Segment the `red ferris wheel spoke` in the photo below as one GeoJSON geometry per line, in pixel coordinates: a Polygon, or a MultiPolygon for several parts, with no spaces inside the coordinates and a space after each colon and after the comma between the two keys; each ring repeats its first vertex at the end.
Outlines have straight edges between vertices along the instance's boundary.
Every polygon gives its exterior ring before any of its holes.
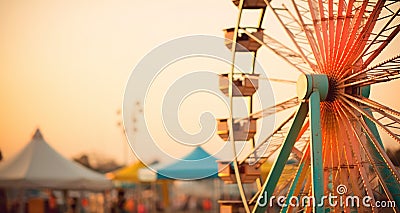
{"type": "Polygon", "coordinates": [[[333,51],[333,57],[332,55],[333,60],[333,64],[334,62],[332,69],[334,69],[337,58],[340,53],[339,49],[341,41],[344,23],[346,19],[346,15],[344,15],[342,14],[346,12],[346,4],[344,0],[339,0],[338,5],[338,10],[336,23],[335,32],[333,51]]]}
{"type": "Polygon", "coordinates": [[[359,58],[363,57],[363,58],[367,57],[364,63],[365,67],[369,65],[387,46],[400,31],[400,1],[387,1],[385,5],[382,8],[384,13],[389,13],[389,15],[384,14],[375,21],[377,21],[386,23],[382,29],[377,32],[374,32],[373,35],[376,35],[371,39],[367,40],[366,45],[368,45],[361,54],[359,58]]]}
{"type": "Polygon", "coordinates": [[[325,58],[325,72],[329,72],[330,60],[329,49],[329,45],[328,26],[329,21],[330,23],[328,16],[328,11],[327,13],[325,6],[324,8],[323,0],[318,0],[319,22],[319,26],[321,30],[322,39],[323,45],[323,50],[325,58]]]}
{"type": "Polygon", "coordinates": [[[318,45],[323,63],[322,64],[323,67],[320,67],[321,70],[324,74],[326,71],[326,49],[324,45],[324,43],[321,26],[321,20],[322,22],[320,15],[321,15],[318,2],[315,2],[315,0],[309,0],[308,3],[309,3],[310,13],[312,18],[314,30],[314,32],[316,36],[317,45],[318,45]]]}
{"type": "MultiPolygon", "coordinates": [[[[361,34],[357,42],[359,45],[351,53],[351,57],[350,61],[356,62],[362,59],[363,61],[363,67],[361,68],[366,68],[388,45],[400,31],[400,1],[378,1],[374,6],[371,14],[369,14],[369,17],[361,34]],[[380,25],[383,25],[383,28],[379,28],[380,25]]],[[[351,72],[351,67],[348,66],[346,71],[342,73],[342,77],[346,75],[351,72]]]]}
{"type": "Polygon", "coordinates": [[[298,20],[302,29],[304,32],[317,64],[318,64],[318,69],[320,73],[320,67],[323,67],[323,60],[320,53],[321,51],[315,39],[313,34],[312,23],[312,19],[309,8],[308,9],[308,4],[307,0],[299,0],[295,2],[295,0],[292,0],[292,4],[297,15],[298,20]]]}
{"type": "Polygon", "coordinates": [[[356,48],[355,47],[351,53],[351,56],[354,62],[358,61],[360,58],[355,59],[353,58],[358,57],[365,47],[372,32],[380,16],[381,11],[384,6],[386,0],[378,0],[377,2],[371,1],[368,4],[364,16],[368,18],[364,25],[361,25],[360,34],[361,36],[358,37],[356,43],[358,44],[356,48]],[[373,12],[368,12],[371,11],[373,12]]]}
{"type": "MultiPolygon", "coordinates": [[[[351,62],[349,62],[351,55],[351,53],[358,47],[356,46],[360,43],[357,43],[357,39],[359,38],[360,33],[360,29],[362,25],[362,21],[364,17],[364,13],[366,9],[368,2],[369,1],[363,1],[362,5],[356,6],[354,9],[354,13],[352,13],[353,16],[352,21],[350,26],[349,26],[351,30],[349,33],[347,41],[345,46],[340,57],[339,58],[335,63],[337,66],[333,69],[335,69],[335,72],[341,72],[343,68],[351,62]]],[[[335,73],[338,74],[340,75],[342,73],[335,73]]]]}
{"type": "MultiPolygon", "coordinates": [[[[400,143],[400,135],[395,133],[390,130],[388,124],[384,124],[375,118],[370,114],[363,109],[345,98],[341,96],[338,97],[344,102],[349,105],[354,109],[370,120],[383,130],[390,136],[394,139],[399,143],[400,143]]],[[[394,122],[399,123],[396,121],[391,121],[394,122]]]]}
{"type": "Polygon", "coordinates": [[[337,8],[335,12],[333,0],[329,0],[328,3],[328,70],[331,71],[333,67],[333,60],[332,60],[334,57],[334,41],[335,31],[336,21],[334,17],[334,12],[338,13],[337,8]]]}
{"type": "Polygon", "coordinates": [[[344,52],[346,45],[347,41],[348,41],[350,36],[350,32],[353,14],[352,15],[352,10],[354,2],[354,0],[350,0],[347,4],[347,6],[342,6],[346,8],[343,12],[346,15],[339,14],[338,18],[344,20],[340,22],[342,26],[339,30],[336,36],[336,37],[338,44],[334,46],[337,48],[337,52],[334,61],[334,65],[333,69],[336,70],[338,69],[338,63],[344,52]]]}
{"type": "Polygon", "coordinates": [[[342,93],[344,94],[340,94],[342,95],[352,100],[352,101],[356,101],[361,104],[380,112],[385,113],[385,116],[396,116],[400,117],[400,112],[393,109],[377,102],[372,100],[371,99],[360,96],[354,96],[342,93]]]}

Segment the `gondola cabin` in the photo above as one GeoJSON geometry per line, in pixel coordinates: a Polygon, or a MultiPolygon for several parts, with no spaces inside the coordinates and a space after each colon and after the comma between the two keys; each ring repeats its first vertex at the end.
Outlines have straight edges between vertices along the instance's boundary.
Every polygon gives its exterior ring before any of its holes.
{"type": "MultiPolygon", "coordinates": [[[[246,162],[239,165],[239,170],[242,183],[254,183],[259,176],[260,178],[261,172],[260,168],[255,165],[250,165],[250,164],[246,162]]],[[[235,175],[233,166],[231,162],[225,161],[217,161],[218,163],[218,175],[220,179],[224,181],[224,183],[228,184],[232,184],[237,183],[237,181],[235,175]]]]}
{"type": "MultiPolygon", "coordinates": [[[[248,52],[246,51],[254,52],[258,50],[261,46],[262,44],[259,42],[263,42],[263,29],[257,28],[245,28],[243,29],[239,29],[237,40],[238,45],[236,47],[235,51],[238,52],[248,52]],[[243,32],[243,30],[245,30],[258,39],[259,41],[256,40],[250,37],[250,36],[243,32]]],[[[232,48],[232,40],[233,42],[235,31],[234,33],[234,28],[224,29],[225,40],[225,44],[229,50],[230,49],[232,48]]]]}
{"type": "MultiPolygon", "coordinates": [[[[245,212],[245,209],[241,200],[219,200],[218,202],[220,206],[220,210],[219,213],[241,213],[245,212]]],[[[250,209],[252,210],[254,207],[254,205],[249,205],[250,209]]]]}
{"type": "MultiPolygon", "coordinates": [[[[238,96],[252,96],[257,90],[259,86],[258,82],[259,74],[234,73],[233,78],[233,82],[232,95],[237,97],[238,96]]],[[[227,96],[229,96],[229,78],[228,74],[220,74],[219,77],[219,87],[222,92],[227,96]]]]}
{"type": "MultiPolygon", "coordinates": [[[[256,118],[245,118],[247,119],[235,120],[233,123],[233,136],[235,141],[247,141],[254,137],[256,133],[257,129],[256,124],[256,118]]],[[[218,130],[217,132],[220,137],[225,141],[229,141],[229,132],[228,119],[217,119],[218,126],[218,130]]]]}
{"type": "MultiPolygon", "coordinates": [[[[266,7],[267,5],[264,0],[244,0],[243,7],[243,9],[261,9],[266,7]]],[[[239,6],[240,0],[233,0],[232,2],[237,6],[239,6]]]]}

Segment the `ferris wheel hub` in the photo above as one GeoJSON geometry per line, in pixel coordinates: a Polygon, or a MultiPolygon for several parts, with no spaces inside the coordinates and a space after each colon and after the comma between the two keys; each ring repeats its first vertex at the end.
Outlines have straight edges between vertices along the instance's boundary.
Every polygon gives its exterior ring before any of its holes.
{"type": "Polygon", "coordinates": [[[297,95],[300,100],[303,100],[308,99],[312,92],[318,90],[319,92],[321,101],[323,101],[327,98],[329,89],[329,83],[328,76],[324,74],[303,74],[299,76],[297,83],[297,95]]]}

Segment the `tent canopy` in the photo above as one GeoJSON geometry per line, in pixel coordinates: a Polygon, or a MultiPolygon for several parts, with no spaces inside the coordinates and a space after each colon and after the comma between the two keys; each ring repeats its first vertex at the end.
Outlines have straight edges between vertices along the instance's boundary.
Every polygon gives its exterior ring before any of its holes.
{"type": "Polygon", "coordinates": [[[131,182],[135,183],[139,182],[138,173],[141,168],[145,167],[145,165],[140,161],[138,161],[130,165],[111,172],[107,173],[106,177],[112,180],[117,181],[131,182]]]}
{"type": "Polygon", "coordinates": [[[218,168],[217,161],[218,159],[212,156],[199,146],[186,156],[182,159],[178,161],[163,168],[157,169],[157,179],[175,179],[188,180],[208,178],[218,178],[218,168]]]}
{"type": "Polygon", "coordinates": [[[28,145],[12,158],[6,161],[0,163],[0,187],[12,188],[41,188],[64,189],[72,189],[79,190],[83,189],[90,190],[104,190],[112,187],[111,181],[107,180],[104,175],[98,173],[88,169],[77,163],[66,159],[53,149],[44,139],[39,129],[37,129],[28,145]]]}
{"type": "Polygon", "coordinates": [[[165,167],[170,164],[168,164],[157,163],[147,167],[146,167],[139,169],[138,173],[138,177],[141,182],[153,182],[157,181],[157,170],[165,167]]]}

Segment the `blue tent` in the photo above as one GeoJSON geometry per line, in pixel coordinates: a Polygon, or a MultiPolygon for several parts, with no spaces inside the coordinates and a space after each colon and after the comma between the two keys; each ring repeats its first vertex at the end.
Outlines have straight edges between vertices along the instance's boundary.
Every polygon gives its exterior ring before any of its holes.
{"type": "Polygon", "coordinates": [[[182,159],[163,168],[157,169],[157,179],[175,179],[188,180],[210,178],[218,178],[218,166],[216,160],[219,160],[212,156],[199,146],[186,156],[182,159]]]}

